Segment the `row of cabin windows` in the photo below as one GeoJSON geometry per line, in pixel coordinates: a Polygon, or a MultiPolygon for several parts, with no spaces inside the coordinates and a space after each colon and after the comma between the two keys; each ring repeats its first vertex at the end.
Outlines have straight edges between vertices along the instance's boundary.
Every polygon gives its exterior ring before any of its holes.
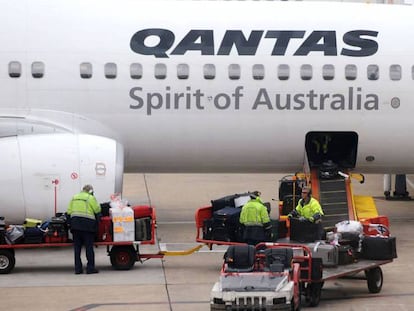
{"type": "MultiPolygon", "coordinates": [[[[33,78],[42,78],[45,74],[45,64],[42,62],[33,62],[31,66],[31,73],[33,78]]],[[[80,63],[80,77],[83,79],[90,79],[93,75],[93,68],[92,64],[88,62],[80,63]]],[[[280,64],[277,68],[278,80],[288,80],[291,75],[290,65],[285,64],[280,64]]],[[[116,79],[118,65],[114,63],[106,63],[104,66],[104,74],[107,79],[116,79]]],[[[22,66],[20,62],[12,61],[8,67],[10,77],[15,78],[19,78],[22,73],[22,66]]],[[[130,77],[133,79],[141,79],[143,76],[143,66],[139,63],[132,63],[130,66],[130,77]]],[[[241,78],[241,66],[238,64],[230,64],[228,67],[228,77],[232,80],[237,80],[241,78]]],[[[322,76],[324,80],[333,80],[335,77],[335,66],[331,64],[327,64],[322,66],[322,76]]],[[[402,67],[396,64],[389,67],[389,78],[394,81],[402,80],[402,67]]],[[[252,77],[256,80],[263,80],[265,77],[265,67],[261,64],[256,64],[252,66],[252,77]]],[[[303,64],[300,68],[300,76],[302,80],[311,80],[313,77],[313,67],[309,64],[303,64]]],[[[216,66],[213,64],[205,64],[203,67],[203,74],[205,79],[210,80],[216,78],[216,66]]],[[[177,64],[177,79],[188,79],[190,74],[190,69],[188,64],[177,64]]],[[[161,63],[157,63],[154,69],[154,77],[157,79],[165,79],[167,76],[167,66],[161,63]]],[[[367,66],[367,80],[378,80],[380,73],[378,65],[372,64],[367,66]]],[[[350,64],[345,66],[345,76],[346,80],[355,80],[357,77],[357,65],[350,64]]],[[[412,80],[414,78],[414,65],[411,69],[412,80]]]]}

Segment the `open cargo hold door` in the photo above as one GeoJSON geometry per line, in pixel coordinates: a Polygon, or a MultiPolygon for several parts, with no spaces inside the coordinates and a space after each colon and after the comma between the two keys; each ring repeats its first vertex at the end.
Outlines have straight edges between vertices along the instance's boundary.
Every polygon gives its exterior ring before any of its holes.
{"type": "Polygon", "coordinates": [[[339,170],[345,173],[356,166],[358,139],[358,135],[354,132],[309,132],[306,136],[305,146],[307,156],[311,170],[311,176],[312,190],[314,195],[320,202],[325,213],[324,220],[324,227],[332,227],[337,223],[343,220],[355,219],[354,207],[352,197],[352,191],[350,185],[350,181],[337,174],[328,178],[321,178],[320,168],[330,160],[337,165],[339,170]]]}
{"type": "Polygon", "coordinates": [[[320,131],[318,132],[309,132],[306,134],[305,147],[308,160],[311,168],[320,166],[324,162],[330,160],[338,165],[340,169],[351,169],[355,167],[357,158],[358,136],[356,132],[329,132],[320,131]]]}

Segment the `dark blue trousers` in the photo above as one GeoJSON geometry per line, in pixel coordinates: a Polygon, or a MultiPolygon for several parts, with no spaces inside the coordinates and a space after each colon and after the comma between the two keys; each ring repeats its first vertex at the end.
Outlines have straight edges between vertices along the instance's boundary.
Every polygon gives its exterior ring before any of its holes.
{"type": "Polygon", "coordinates": [[[95,268],[94,249],[93,250],[95,236],[95,232],[80,231],[76,230],[72,230],[74,246],[74,254],[75,268],[75,272],[81,273],[83,269],[81,257],[81,251],[83,246],[85,246],[87,262],[87,272],[92,272],[95,268]]]}

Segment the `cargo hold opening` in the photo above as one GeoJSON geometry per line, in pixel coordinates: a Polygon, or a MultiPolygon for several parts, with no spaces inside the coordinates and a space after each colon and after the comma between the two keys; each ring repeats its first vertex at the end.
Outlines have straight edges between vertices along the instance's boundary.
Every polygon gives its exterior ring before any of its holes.
{"type": "Polygon", "coordinates": [[[324,162],[331,160],[341,168],[346,168],[351,169],[355,167],[357,158],[358,135],[354,132],[325,132],[321,131],[319,132],[310,132],[306,134],[305,146],[309,163],[311,168],[320,166],[324,162]]]}

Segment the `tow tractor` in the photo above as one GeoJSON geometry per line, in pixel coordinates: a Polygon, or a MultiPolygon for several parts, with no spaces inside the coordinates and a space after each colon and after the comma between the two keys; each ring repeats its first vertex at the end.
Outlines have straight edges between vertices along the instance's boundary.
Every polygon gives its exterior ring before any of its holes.
{"type": "Polygon", "coordinates": [[[306,245],[287,243],[261,243],[255,246],[243,244],[231,245],[225,254],[219,280],[214,285],[211,292],[210,304],[211,310],[300,310],[302,302],[302,295],[305,299],[305,304],[312,307],[316,307],[320,303],[321,291],[325,281],[347,276],[353,276],[363,271],[367,281],[369,293],[377,293],[381,291],[383,280],[381,265],[392,262],[392,260],[361,260],[353,264],[324,269],[320,258],[314,258],[310,249],[306,245]]]}

